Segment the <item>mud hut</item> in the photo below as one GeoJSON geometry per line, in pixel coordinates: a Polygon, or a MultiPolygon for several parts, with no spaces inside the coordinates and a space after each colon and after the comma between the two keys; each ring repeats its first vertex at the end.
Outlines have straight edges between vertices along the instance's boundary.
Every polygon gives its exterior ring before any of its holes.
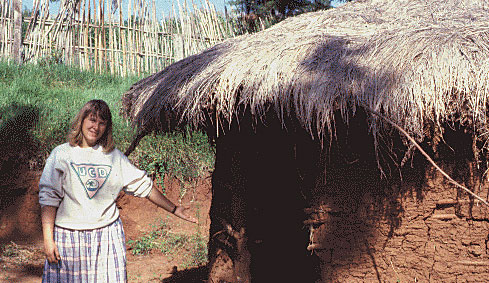
{"type": "Polygon", "coordinates": [[[139,133],[127,153],[132,151],[142,136],[153,131],[173,131],[184,125],[205,129],[216,144],[216,162],[213,177],[213,193],[209,247],[209,282],[216,282],[316,282],[482,282],[489,278],[489,218],[486,203],[488,196],[488,153],[489,35],[489,2],[472,0],[364,0],[359,0],[334,9],[306,14],[288,19],[264,31],[227,40],[201,53],[184,59],[136,83],[123,95],[123,111],[137,126],[139,133]],[[480,198],[476,198],[450,181],[413,146],[413,142],[394,125],[402,129],[419,144],[443,171],[480,198]]]}

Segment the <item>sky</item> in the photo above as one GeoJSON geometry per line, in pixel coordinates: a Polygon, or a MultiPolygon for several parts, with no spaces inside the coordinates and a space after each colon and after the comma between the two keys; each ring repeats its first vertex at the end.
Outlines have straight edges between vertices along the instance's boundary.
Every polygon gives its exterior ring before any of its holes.
{"type": "MultiPolygon", "coordinates": [[[[171,12],[172,2],[177,3],[177,0],[155,0],[157,17],[164,15],[164,16],[168,16],[171,12]]],[[[229,10],[232,7],[226,3],[230,0],[209,0],[209,2],[215,6],[217,11],[225,12],[224,11],[226,5],[229,10]]],[[[23,8],[32,9],[33,3],[34,0],[22,0],[23,4],[23,8]]],[[[56,13],[59,4],[55,3],[50,3],[50,13],[51,15],[56,13]]],[[[194,0],[194,2],[197,6],[201,7],[204,0],[194,0]]],[[[333,0],[332,3],[333,7],[338,5],[338,0],[333,0]]],[[[128,0],[122,0],[123,6],[127,7],[128,0]]],[[[189,4],[193,0],[187,0],[189,4]]],[[[180,0],[180,4],[181,3],[186,0],[180,0]]],[[[98,0],[96,1],[98,4],[98,0]]],[[[123,9],[126,10],[127,8],[123,9]]],[[[147,0],[145,1],[151,1],[147,0]]]]}

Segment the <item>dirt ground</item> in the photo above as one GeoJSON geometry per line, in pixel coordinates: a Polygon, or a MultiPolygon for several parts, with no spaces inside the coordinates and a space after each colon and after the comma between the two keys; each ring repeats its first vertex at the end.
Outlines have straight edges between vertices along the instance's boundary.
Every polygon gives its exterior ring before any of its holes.
{"type": "MultiPolygon", "coordinates": [[[[322,224],[316,227],[309,244],[316,247],[315,253],[320,258],[323,282],[487,282],[489,261],[489,224],[487,208],[470,200],[449,184],[435,170],[427,170],[427,183],[421,192],[405,193],[395,206],[399,212],[388,211],[393,217],[373,217],[382,214],[375,207],[376,202],[362,191],[347,191],[343,185],[341,189],[354,201],[346,203],[339,190],[327,200],[331,207],[323,207],[324,214],[319,219],[322,224]]],[[[28,172],[16,182],[0,188],[0,245],[4,247],[0,261],[0,282],[18,282],[27,283],[40,282],[44,257],[42,251],[42,240],[37,186],[40,172],[28,172]]],[[[193,214],[199,217],[200,225],[187,223],[170,215],[146,200],[123,195],[118,202],[127,240],[134,240],[154,229],[151,225],[164,220],[172,233],[195,235],[197,231],[207,238],[210,224],[209,212],[211,199],[211,175],[193,184],[186,184],[184,197],[180,198],[181,184],[174,180],[164,180],[168,198],[183,205],[189,205],[193,214]]],[[[128,282],[172,282],[181,283],[204,282],[207,276],[207,265],[186,268],[184,253],[176,253],[168,256],[158,251],[143,255],[134,255],[128,250],[128,282]]],[[[487,198],[489,194],[487,186],[472,185],[479,188],[476,192],[487,198]]],[[[305,247],[306,243],[299,243],[305,247]]]]}
{"type": "MultiPolygon", "coordinates": [[[[26,283],[41,282],[42,268],[44,261],[44,256],[42,250],[42,234],[40,222],[40,208],[38,204],[38,182],[41,172],[28,172],[15,184],[3,188],[0,204],[0,245],[5,247],[3,254],[0,258],[0,282],[19,282],[26,283]]],[[[151,230],[158,221],[164,221],[172,233],[178,233],[194,235],[198,232],[202,236],[207,237],[210,221],[208,216],[211,198],[211,182],[210,175],[192,184],[185,184],[185,194],[181,197],[181,185],[178,181],[164,179],[167,197],[176,203],[190,207],[191,213],[199,218],[199,225],[185,222],[169,214],[162,209],[157,207],[147,200],[124,195],[118,200],[122,220],[126,235],[126,240],[135,240],[151,230]]],[[[207,274],[206,266],[185,268],[183,255],[178,253],[167,256],[161,252],[154,251],[146,255],[134,255],[128,250],[127,255],[128,282],[203,282],[207,274]]]]}

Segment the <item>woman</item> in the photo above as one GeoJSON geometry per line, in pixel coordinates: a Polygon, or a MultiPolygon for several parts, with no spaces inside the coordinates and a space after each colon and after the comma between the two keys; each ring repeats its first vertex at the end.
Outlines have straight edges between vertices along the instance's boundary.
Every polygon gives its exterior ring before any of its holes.
{"type": "Polygon", "coordinates": [[[68,137],[69,142],[56,147],[47,160],[39,185],[40,190],[39,195],[46,261],[43,274],[43,282],[127,282],[126,267],[125,238],[116,202],[116,198],[121,190],[131,195],[147,198],[158,206],[187,221],[196,223],[196,219],[186,214],[186,208],[174,204],[153,187],[152,180],[141,170],[132,165],[126,156],[115,148],[112,133],[112,117],[108,106],[103,100],[91,100],[84,105],[76,117],[68,137]]]}

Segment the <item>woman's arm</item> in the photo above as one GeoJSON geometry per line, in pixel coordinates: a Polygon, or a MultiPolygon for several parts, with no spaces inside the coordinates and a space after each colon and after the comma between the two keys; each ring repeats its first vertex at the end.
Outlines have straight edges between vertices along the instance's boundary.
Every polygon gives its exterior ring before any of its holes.
{"type": "Polygon", "coordinates": [[[57,207],[51,206],[43,206],[41,209],[41,215],[42,225],[44,244],[44,249],[47,260],[51,263],[56,263],[60,260],[60,256],[56,245],[54,239],[54,225],[57,209],[57,207]]]}
{"type": "Polygon", "coordinates": [[[193,223],[197,223],[197,219],[191,216],[186,213],[187,209],[182,206],[178,206],[174,204],[167,198],[157,189],[153,188],[150,193],[147,197],[149,200],[158,206],[164,209],[180,218],[193,223]]]}

